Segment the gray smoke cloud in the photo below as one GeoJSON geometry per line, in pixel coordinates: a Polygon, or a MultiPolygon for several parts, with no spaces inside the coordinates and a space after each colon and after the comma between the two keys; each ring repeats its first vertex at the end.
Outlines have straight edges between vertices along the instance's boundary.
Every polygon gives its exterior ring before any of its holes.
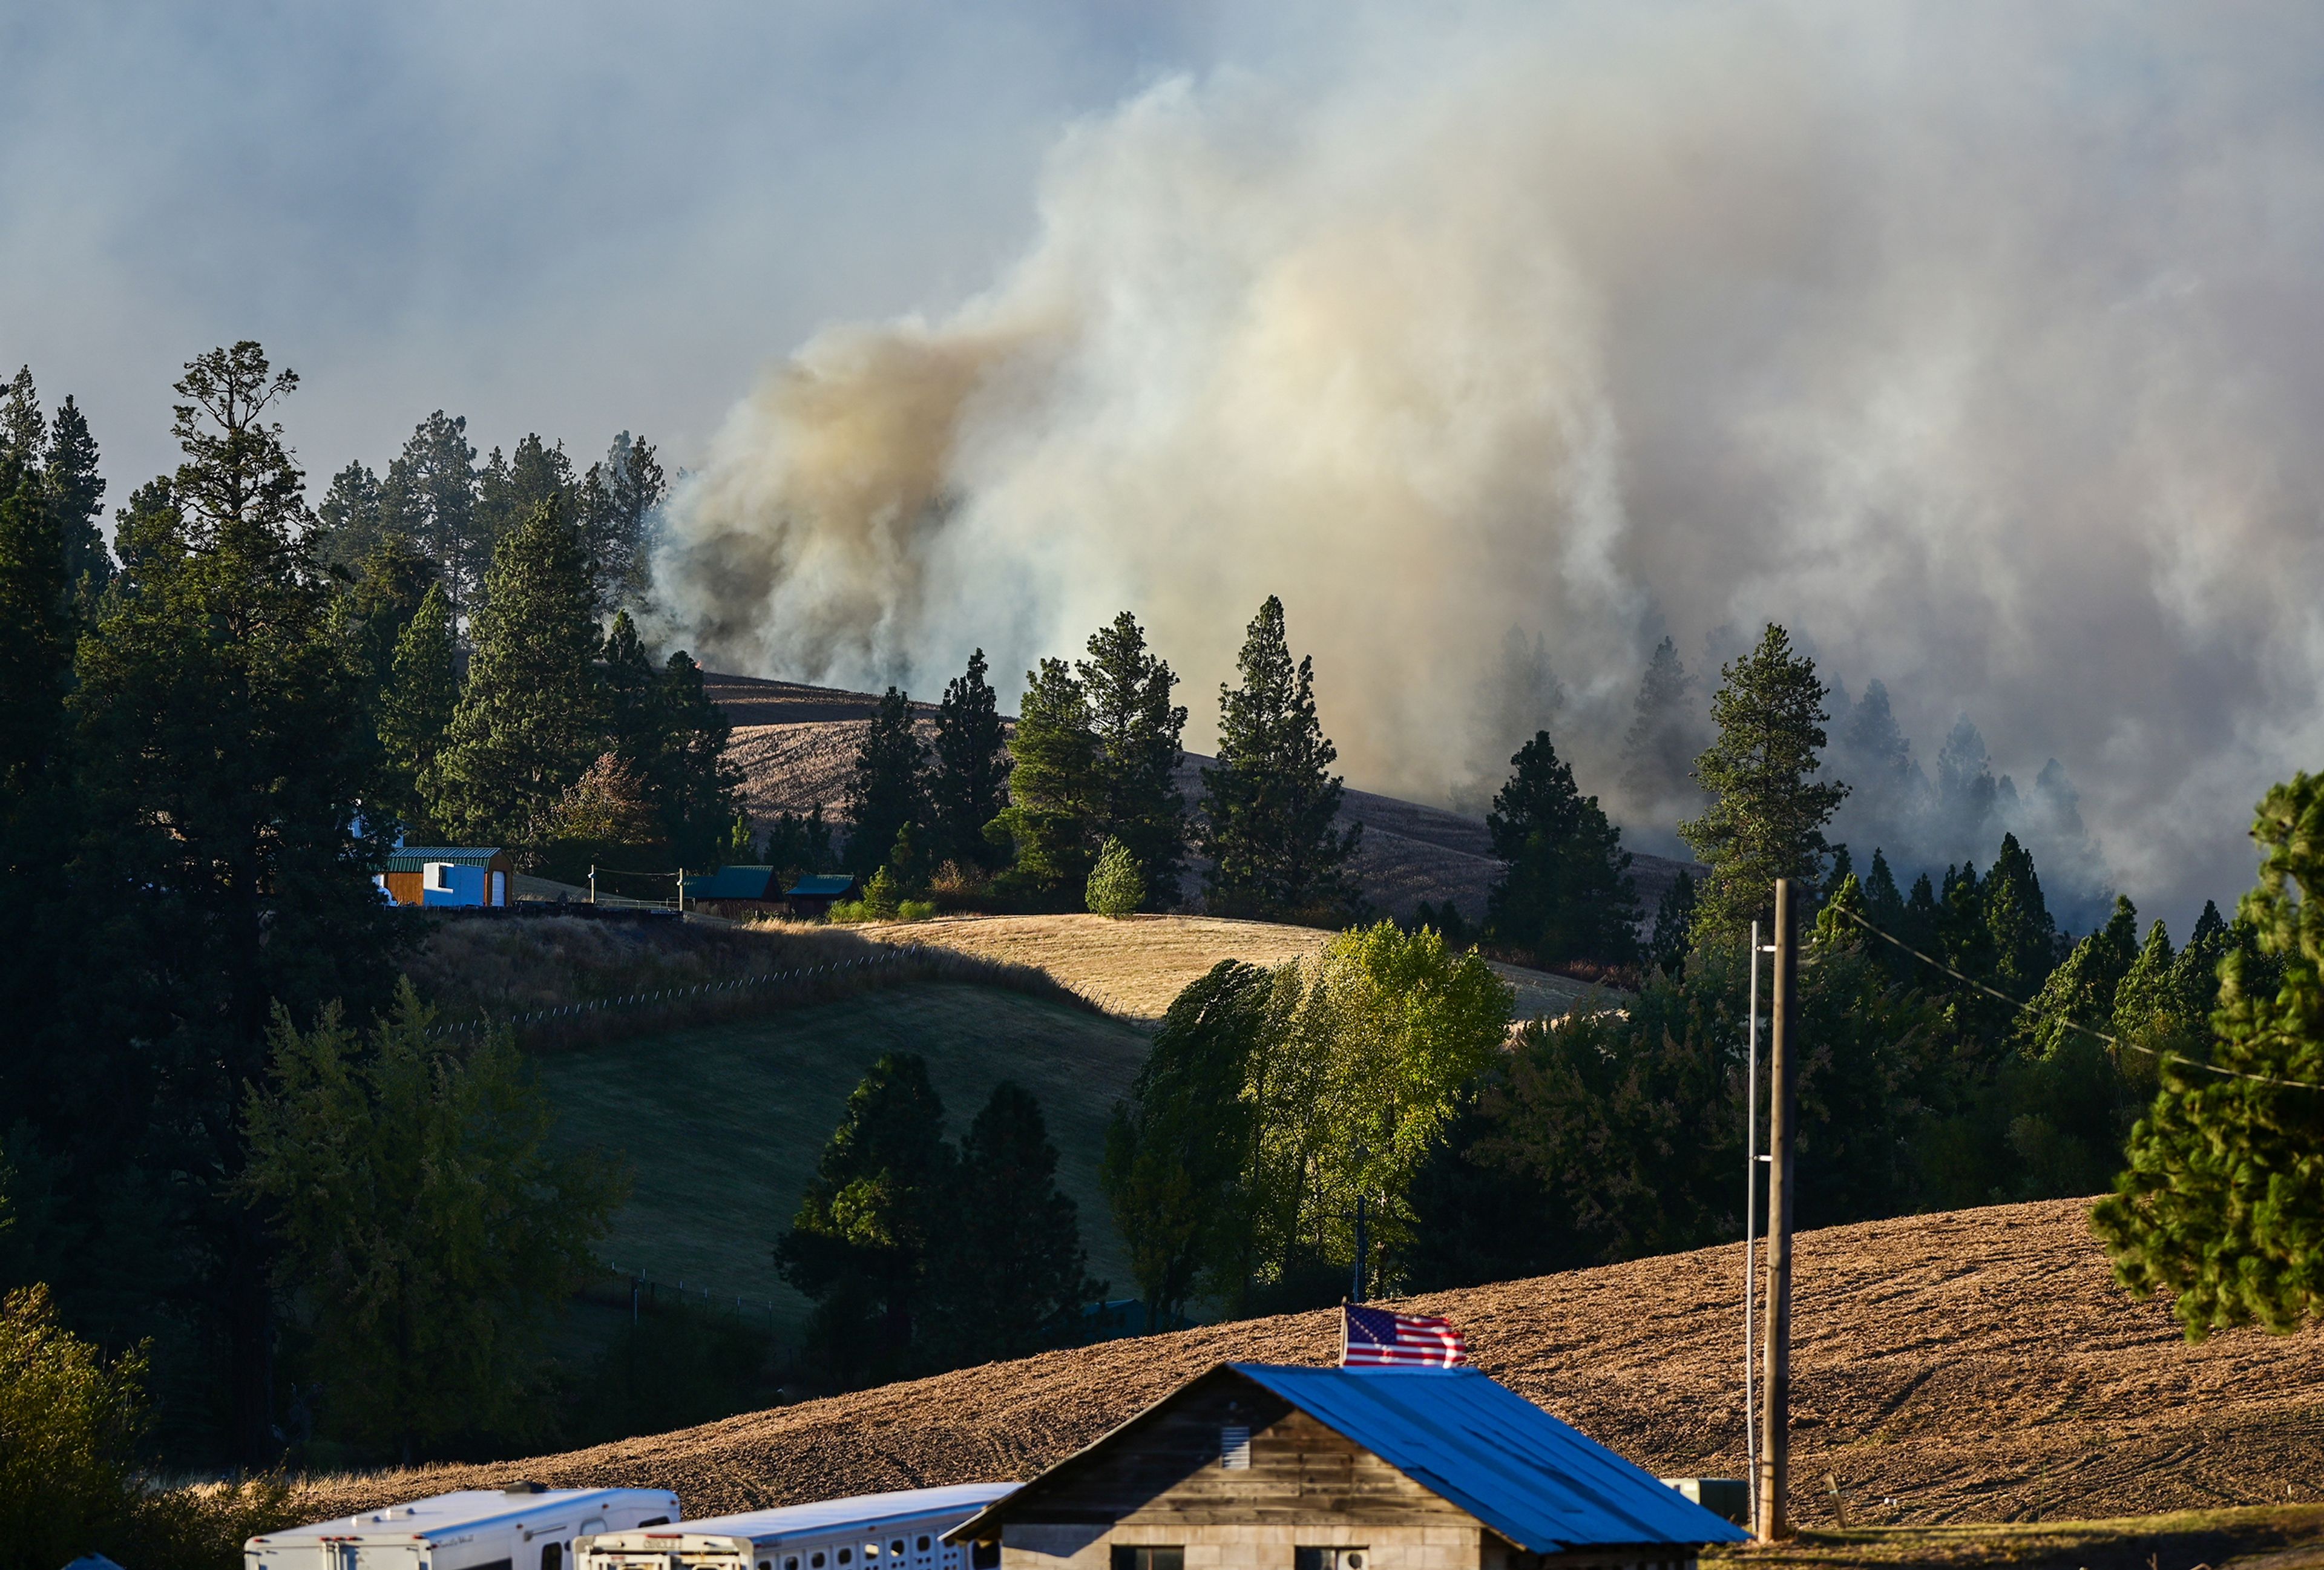
{"type": "Polygon", "coordinates": [[[1923,760],[1969,715],[1997,772],[2030,783],[2056,758],[2112,881],[2175,919],[2249,882],[2248,808],[2268,781],[2324,761],[2324,471],[2313,435],[2324,415],[2324,125],[2313,74],[2324,14],[2309,9],[1683,5],[1383,13],[1296,72],[1259,68],[1165,81],[1062,135],[1042,176],[1037,237],[982,294],[941,318],[831,327],[787,356],[736,409],[673,505],[657,570],[665,628],[715,664],[804,679],[934,687],[980,644],[1004,673],[1065,651],[1126,605],[1185,677],[1199,745],[1247,620],[1264,594],[1281,594],[1353,781],[1442,801],[1476,780],[1480,689],[1515,646],[1540,656],[1583,785],[1618,801],[1617,749],[1647,650],[1668,631],[1697,670],[1778,619],[1852,692],[1880,679],[1923,760]]]}

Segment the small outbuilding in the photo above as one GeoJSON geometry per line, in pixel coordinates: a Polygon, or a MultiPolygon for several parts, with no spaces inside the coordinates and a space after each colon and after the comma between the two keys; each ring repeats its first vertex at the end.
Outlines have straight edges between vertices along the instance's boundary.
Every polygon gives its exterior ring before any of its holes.
{"type": "Polygon", "coordinates": [[[515,871],[512,859],[500,847],[398,847],[389,854],[385,871],[374,879],[390,902],[399,906],[450,907],[507,907],[512,900],[515,871]]]}
{"type": "Polygon", "coordinates": [[[732,865],[720,867],[715,873],[689,877],[685,881],[687,905],[717,916],[738,917],[781,910],[783,898],[779,887],[779,869],[770,866],[732,865]]]}
{"type": "Polygon", "coordinates": [[[945,1540],[1000,1545],[1001,1570],[1691,1570],[1703,1544],[1746,1540],[1741,1530],[1482,1373],[1469,1368],[1318,1368],[1228,1362],[1216,1366],[954,1528],[945,1540]]]}
{"type": "Polygon", "coordinates": [[[827,915],[832,906],[840,901],[860,898],[860,882],[853,873],[810,874],[798,878],[786,892],[785,897],[792,914],[804,919],[819,919],[827,915]]]}

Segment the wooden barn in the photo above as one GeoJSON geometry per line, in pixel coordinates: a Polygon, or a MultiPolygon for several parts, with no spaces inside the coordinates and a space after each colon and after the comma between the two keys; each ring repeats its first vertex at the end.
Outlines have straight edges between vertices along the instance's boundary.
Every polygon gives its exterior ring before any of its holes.
{"type": "Polygon", "coordinates": [[[1702,1544],[1745,1541],[1744,1532],[1474,1369],[1321,1368],[1231,1363],[1216,1366],[954,1528],[945,1540],[1000,1545],[1002,1570],[1691,1570],[1702,1544]]]}
{"type": "Polygon", "coordinates": [[[770,866],[724,865],[714,874],[690,877],[685,882],[687,904],[714,915],[735,918],[784,910],[783,898],[779,882],[779,869],[770,866]]]}
{"type": "Polygon", "coordinates": [[[854,874],[844,873],[811,874],[798,878],[786,892],[786,900],[792,913],[803,919],[814,919],[826,916],[834,903],[861,897],[861,886],[854,874]]]}
{"type": "Polygon", "coordinates": [[[512,900],[515,872],[512,859],[500,847],[398,847],[389,854],[385,872],[374,879],[390,902],[400,906],[451,907],[506,907],[512,900]]]}

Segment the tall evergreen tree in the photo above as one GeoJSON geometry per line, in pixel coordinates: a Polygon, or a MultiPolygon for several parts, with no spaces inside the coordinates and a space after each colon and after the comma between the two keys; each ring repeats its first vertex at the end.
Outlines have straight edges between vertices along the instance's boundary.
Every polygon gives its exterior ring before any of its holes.
{"type": "Polygon", "coordinates": [[[36,384],[28,365],[23,365],[0,393],[0,455],[12,456],[23,466],[37,469],[43,460],[48,436],[47,421],[42,408],[36,384]]]}
{"type": "Polygon", "coordinates": [[[1340,832],[1333,827],[1343,791],[1342,780],[1328,772],[1337,751],[1321,731],[1314,697],[1312,656],[1293,663],[1287,646],[1282,603],[1270,595],[1250,626],[1238,664],[1240,687],[1222,687],[1217,765],[1204,771],[1203,848],[1214,863],[1206,878],[1208,903],[1214,911],[1278,918],[1341,919],[1358,900],[1346,869],[1360,843],[1361,825],[1340,832]]]}
{"type": "Polygon", "coordinates": [[[1096,740],[1085,687],[1065,660],[1044,659],[1028,675],[1011,749],[1009,802],[997,820],[1014,845],[1011,878],[1047,902],[1074,900],[1084,889],[1098,847],[1091,843],[1090,827],[1096,778],[1096,740]]]}
{"type": "Polygon", "coordinates": [[[956,1159],[943,1137],[944,1110],[920,1057],[892,1053],[879,1059],[851,1095],[842,1120],[825,1145],[788,1232],[775,1248],[776,1262],[785,1279],[816,1303],[808,1331],[808,1347],[829,1382],[847,1387],[911,1371],[922,1307],[928,1293],[931,1263],[951,1214],[956,1159]]]}
{"type": "Polygon", "coordinates": [[[964,674],[948,681],[939,707],[927,788],[935,856],[969,870],[992,863],[995,850],[983,831],[1007,808],[1010,758],[995,693],[987,681],[987,664],[981,647],[972,653],[964,674]]]}
{"type": "Polygon", "coordinates": [[[662,718],[658,678],[652,660],[626,610],[615,612],[602,648],[601,681],[604,696],[608,738],[614,753],[642,774],[661,746],[662,718]]]}
{"type": "Polygon", "coordinates": [[[1177,904],[1186,833],[1185,808],[1176,780],[1187,710],[1169,701],[1178,679],[1165,661],[1148,651],[1142,629],[1126,610],[1088,640],[1089,659],[1077,663],[1077,673],[1088,703],[1094,747],[1091,836],[1100,845],[1109,839],[1120,840],[1138,864],[1149,908],[1177,904]]]}
{"type": "Polygon", "coordinates": [[[2093,1215],[2094,1229],[2113,1254],[2117,1279],[2141,1298],[2166,1292],[2189,1339],[2253,1321],[2280,1334],[2324,1318],[2324,1241],[2315,1222],[2324,1205],[2324,778],[2302,774],[2273,788],[2261,802],[2253,832],[2263,851],[2259,882],[2238,910],[2278,976],[2271,984],[2249,956],[2232,951],[2224,961],[2224,983],[2205,1060],[2241,1078],[2167,1062],[2161,1068],[2161,1088],[2130,1140],[2128,1169],[2093,1215]]]}
{"type": "Polygon", "coordinates": [[[1994,984],[2017,999],[2030,997],[2057,964],[2060,955],[2059,934],[2044,899],[2033,859],[2012,834],[2006,834],[1997,858],[1985,879],[1984,915],[1990,937],[1994,984]]]}
{"type": "Polygon", "coordinates": [[[497,538],[487,538],[478,527],[478,478],[475,464],[475,451],[466,439],[465,417],[450,417],[439,409],[420,422],[389,468],[380,491],[380,529],[382,532],[409,536],[435,564],[447,585],[456,619],[473,618],[478,607],[497,538]]]}
{"type": "MultiPolygon", "coordinates": [[[[537,433],[528,433],[507,457],[496,447],[477,472],[475,534],[478,549],[487,554],[497,548],[497,542],[544,504],[556,504],[572,517],[577,511],[578,498],[570,463],[560,442],[550,446],[537,433]]],[[[588,557],[589,540],[583,540],[584,558],[588,557]]],[[[594,600],[595,575],[593,563],[592,578],[594,600]]]]}
{"type": "Polygon", "coordinates": [[[417,612],[429,588],[441,582],[433,563],[403,535],[392,534],[380,537],[355,568],[353,579],[339,596],[335,607],[342,633],[372,693],[375,695],[392,680],[395,648],[403,630],[417,612]]]}
{"type": "Polygon", "coordinates": [[[71,395],[66,396],[51,421],[42,471],[63,543],[66,572],[82,605],[93,608],[95,596],[110,580],[112,567],[100,524],[106,482],[98,473],[99,450],[86,420],[71,395]]]}
{"type": "Polygon", "coordinates": [[[427,826],[428,804],[440,794],[439,759],[459,697],[449,601],[440,583],[429,584],[419,607],[397,638],[389,682],[380,702],[379,731],[389,780],[389,806],[409,827],[427,826]]]}
{"type": "Polygon", "coordinates": [[[937,1362],[956,1365],[1029,1356],[1055,1340],[1057,1327],[1102,1291],[1101,1284],[1088,1280],[1075,1203],[1056,1187],[1057,1151],[1048,1136],[1038,1100],[1013,1080],[999,1083],[962,1141],[956,1177],[951,1187],[951,1214],[939,1251],[935,1296],[939,1310],[927,1339],[937,1362]]]}
{"type": "MultiPolygon", "coordinates": [[[[328,593],[305,555],[302,477],[271,412],[298,384],[291,372],[274,372],[255,342],[200,356],[180,383],[175,430],[186,457],[167,493],[142,492],[147,510],[132,522],[127,580],[84,646],[78,694],[84,793],[95,830],[83,849],[81,879],[89,894],[78,974],[61,978],[88,1029],[77,1033],[71,1072],[40,1087],[49,1126],[72,1130],[76,1159],[97,1159],[124,1114],[145,1116],[141,1160],[180,1187],[200,1260],[198,1293],[224,1370],[231,1451],[249,1462],[272,1457],[268,1245],[254,1214],[229,1193],[244,1167],[240,1103],[263,1069],[270,1011],[277,1004],[309,1013],[334,996],[366,1012],[382,1003],[396,944],[368,875],[385,848],[375,824],[358,840],[359,805],[377,766],[356,673],[330,633],[328,593]]],[[[82,1168],[82,1179],[101,1189],[108,1178],[82,1168]]]]}
{"type": "Polygon", "coordinates": [[[1527,742],[1511,760],[1513,773],[1494,799],[1487,822],[1495,854],[1507,864],[1488,898],[1488,926],[1496,940],[1523,951],[1545,966],[1582,959],[1623,964],[1637,956],[1637,903],[1629,874],[1630,854],[1620,848],[1620,831],[1609,823],[1594,797],[1582,797],[1545,731],[1527,742]]]}
{"type": "Polygon", "coordinates": [[[853,871],[867,874],[881,865],[900,830],[908,824],[925,820],[927,811],[920,777],[927,749],[918,736],[907,694],[892,686],[887,688],[862,739],[849,777],[844,808],[851,825],[847,851],[848,864],[853,871]]]}
{"type": "Polygon", "coordinates": [[[22,804],[38,779],[57,763],[70,679],[74,627],[61,512],[54,506],[39,472],[13,448],[0,451],[0,810],[22,804]]]}
{"type": "Polygon", "coordinates": [[[595,658],[599,649],[587,565],[568,510],[547,501],[500,543],[485,582],[483,606],[471,623],[474,651],[440,759],[440,790],[430,813],[448,831],[472,843],[529,845],[563,793],[600,754],[604,719],[595,658]]]}
{"type": "Polygon", "coordinates": [[[651,520],[667,495],[668,481],[652,445],[624,431],[616,436],[604,458],[590,466],[577,488],[585,540],[596,569],[596,586],[601,605],[609,608],[636,600],[646,588],[651,520]]]}
{"type": "Polygon", "coordinates": [[[1702,817],[1679,825],[1679,834],[1710,866],[1698,918],[1703,935],[1725,937],[1742,931],[1769,907],[1775,878],[1820,882],[1828,846],[1822,830],[1848,792],[1844,783],[1816,779],[1825,733],[1824,689],[1811,659],[1794,654],[1786,630],[1770,623],[1756,650],[1727,665],[1711,709],[1719,738],[1696,760],[1695,777],[1713,798],[1702,817]]]}
{"type": "Polygon", "coordinates": [[[724,710],[707,696],[701,670],[685,651],[670,653],[657,683],[659,747],[645,776],[648,793],[659,817],[672,850],[681,865],[715,865],[724,840],[738,814],[739,772],[724,755],[733,727],[724,710]]]}
{"type": "Polygon", "coordinates": [[[1882,849],[1876,846],[1871,867],[1862,884],[1867,918],[1882,929],[1899,936],[1905,902],[1882,849]]]}
{"type": "Polygon", "coordinates": [[[315,542],[315,557],[325,566],[352,571],[376,547],[383,531],[382,485],[377,476],[361,461],[351,461],[334,476],[317,512],[318,523],[315,542]]]}
{"type": "Polygon", "coordinates": [[[1683,867],[1658,903],[1646,956],[1646,962],[1660,970],[1666,977],[1676,978],[1682,976],[1690,949],[1697,898],[1697,887],[1690,873],[1683,867]]]}
{"type": "Polygon", "coordinates": [[[1624,795],[1642,809],[1668,806],[1694,797],[1689,766],[1702,746],[1706,729],[1698,704],[1697,685],[1678,655],[1674,640],[1665,635],[1653,651],[1635,700],[1632,722],[1625,737],[1621,781],[1624,795]]]}

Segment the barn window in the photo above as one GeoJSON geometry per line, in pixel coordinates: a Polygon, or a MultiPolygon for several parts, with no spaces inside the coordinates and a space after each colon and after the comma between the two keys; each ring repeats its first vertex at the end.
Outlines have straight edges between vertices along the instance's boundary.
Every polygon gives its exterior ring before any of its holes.
{"type": "Polygon", "coordinates": [[[1295,1570],[1368,1570],[1370,1557],[1368,1549],[1360,1547],[1302,1547],[1295,1548],[1295,1570]]]}
{"type": "Polygon", "coordinates": [[[1250,1431],[1247,1426],[1223,1426],[1220,1430],[1220,1465],[1226,1469],[1248,1469],[1250,1465],[1250,1431]]]}
{"type": "Polygon", "coordinates": [[[1111,1549],[1111,1570],[1185,1570],[1185,1552],[1183,1547],[1116,1546],[1111,1549]]]}

